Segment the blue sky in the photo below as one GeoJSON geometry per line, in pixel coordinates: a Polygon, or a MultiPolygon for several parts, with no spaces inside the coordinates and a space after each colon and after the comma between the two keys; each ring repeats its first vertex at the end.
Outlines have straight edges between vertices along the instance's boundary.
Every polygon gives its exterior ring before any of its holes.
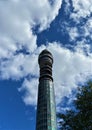
{"type": "Polygon", "coordinates": [[[73,108],[72,99],[74,99],[76,92],[76,88],[82,84],[84,84],[87,80],[91,78],[92,74],[92,13],[92,1],[90,0],[85,1],[83,0],[41,0],[37,0],[35,5],[33,0],[25,0],[27,1],[19,0],[1,0],[0,3],[0,64],[0,130],[35,130],[36,107],[37,101],[37,94],[39,71],[38,60],[38,56],[41,51],[46,48],[53,54],[54,59],[53,72],[55,92],[56,99],[57,111],[65,111],[66,109],[73,108]]]}

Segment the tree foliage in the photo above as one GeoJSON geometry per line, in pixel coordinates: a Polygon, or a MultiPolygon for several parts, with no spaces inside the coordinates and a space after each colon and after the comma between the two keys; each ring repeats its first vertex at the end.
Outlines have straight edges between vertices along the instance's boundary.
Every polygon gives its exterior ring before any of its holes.
{"type": "Polygon", "coordinates": [[[92,82],[88,82],[86,85],[78,89],[78,93],[77,94],[75,102],[74,100],[75,107],[77,111],[73,111],[73,110],[66,111],[66,113],[65,114],[61,113],[58,114],[58,116],[60,120],[59,122],[60,130],[92,130],[92,82]]]}

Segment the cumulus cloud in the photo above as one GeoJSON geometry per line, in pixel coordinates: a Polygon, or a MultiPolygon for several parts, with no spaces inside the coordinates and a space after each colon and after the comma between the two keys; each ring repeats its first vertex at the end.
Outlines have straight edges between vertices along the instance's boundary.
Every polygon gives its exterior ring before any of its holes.
{"type": "Polygon", "coordinates": [[[21,54],[10,57],[11,58],[7,60],[3,60],[0,65],[0,77],[3,79],[10,79],[10,78],[14,80],[14,79],[17,80],[21,78],[25,77],[30,74],[33,76],[37,74],[38,74],[38,70],[37,61],[38,55],[34,53],[30,55],[27,55],[21,54]]]}
{"type": "MultiPolygon", "coordinates": [[[[62,0],[56,0],[51,3],[51,2],[47,0],[43,0],[43,2],[40,0],[35,0],[36,4],[31,0],[22,1],[20,0],[10,0],[6,1],[0,1],[0,78],[3,79],[8,79],[19,80],[20,78],[24,78],[29,75],[33,76],[34,77],[38,76],[38,72],[37,61],[38,54],[40,49],[37,49],[37,43],[36,45],[37,36],[34,34],[33,29],[34,28],[37,26],[39,26],[38,31],[40,32],[48,28],[52,22],[58,14],[59,12],[60,7],[61,9],[62,0]],[[23,52],[23,48],[28,54],[28,55],[23,52]],[[21,52],[22,49],[22,54],[21,52]]],[[[24,81],[23,85],[24,87],[27,82],[28,81],[24,81]]],[[[43,47],[40,48],[44,48],[44,45],[43,47]]]]}
{"type": "Polygon", "coordinates": [[[65,48],[63,48],[56,44],[50,44],[50,49],[53,54],[54,58],[54,69],[53,67],[54,80],[56,95],[56,102],[58,103],[60,102],[62,97],[65,96],[66,96],[70,93],[72,89],[77,87],[78,86],[78,82],[85,82],[88,77],[92,75],[92,57],[88,56],[87,56],[82,52],[78,53],[80,52],[78,50],[74,52],[72,52],[69,50],[65,48]]]}
{"type": "Polygon", "coordinates": [[[91,8],[92,2],[91,0],[83,1],[85,0],[74,0],[68,1],[70,0],[65,0],[64,9],[64,11],[65,15],[64,13],[65,18],[66,18],[67,15],[67,19],[69,16],[69,20],[66,19],[63,20],[60,21],[64,21],[60,23],[60,26],[63,31],[61,32],[65,32],[68,36],[69,34],[70,40],[70,41],[74,41],[72,42],[76,41],[76,43],[80,41],[82,42],[82,41],[87,43],[91,42],[89,41],[92,40],[92,20],[91,16],[92,12],[92,6],[91,8]]]}
{"type": "Polygon", "coordinates": [[[59,10],[61,6],[62,1],[60,0],[55,0],[55,1],[52,6],[48,0],[43,0],[43,2],[40,0],[35,0],[36,4],[31,0],[22,1],[20,0],[10,0],[6,1],[0,1],[0,51],[0,57],[7,57],[11,50],[11,54],[12,54],[17,50],[19,50],[23,48],[24,46],[27,50],[27,51],[31,52],[37,47],[36,42],[37,36],[33,33],[32,28],[35,28],[38,24],[39,26],[39,31],[41,31],[45,29],[50,26],[50,24],[55,18],[58,14],[59,10]]]}
{"type": "MultiPolygon", "coordinates": [[[[37,36],[33,31],[33,27],[34,29],[37,25],[39,33],[49,27],[51,22],[53,21],[58,14],[62,3],[62,0],[54,0],[52,5],[48,0],[36,0],[36,4],[31,0],[21,1],[23,0],[9,0],[7,1],[0,1],[0,55],[0,78],[3,79],[9,79],[18,80],[22,78],[24,78],[24,80],[22,85],[19,89],[19,91],[24,91],[24,94],[23,99],[26,104],[36,105],[37,96],[38,78],[39,74],[38,61],[38,56],[39,54],[46,46],[44,45],[37,47],[36,40],[37,40],[37,36]],[[26,53],[22,51],[25,49],[26,53]]],[[[57,43],[48,43],[47,47],[52,53],[54,57],[54,61],[53,72],[55,90],[56,96],[56,100],[57,104],[60,103],[62,97],[70,94],[72,89],[77,87],[78,82],[85,82],[85,81],[92,73],[92,56],[90,52],[90,48],[87,47],[86,51],[87,51],[88,56],[84,53],[84,49],[85,45],[86,44],[77,46],[74,52],[59,45],[61,44],[57,43]]],[[[71,39],[73,40],[77,37],[79,36],[78,31],[79,30],[75,27],[76,28],[71,28],[70,33],[71,39]]],[[[91,21],[90,21],[85,25],[85,29],[86,35],[90,33],[91,31],[91,21]],[[86,30],[88,26],[89,26],[89,30],[86,30]]],[[[80,7],[79,1],[77,1],[75,6],[74,0],[73,0],[73,4],[74,8],[78,15],[79,10],[81,6],[80,7]]],[[[84,12],[86,17],[89,14],[84,12]]],[[[74,14],[72,14],[73,19],[74,18],[74,14]]],[[[84,5],[82,6],[83,8],[81,9],[84,9],[84,5]]],[[[90,12],[91,10],[92,9],[87,10],[90,12]]],[[[80,17],[83,15],[81,13],[80,17]]],[[[83,1],[81,0],[80,4],[83,1]]],[[[89,5],[88,1],[87,4],[89,5]]]]}
{"type": "Polygon", "coordinates": [[[24,102],[25,102],[26,105],[34,105],[35,106],[37,102],[37,91],[38,87],[37,89],[38,81],[38,79],[36,78],[30,78],[29,80],[27,79],[24,80],[22,87],[17,90],[21,91],[25,91],[25,95],[22,97],[24,102]]]}
{"type": "Polygon", "coordinates": [[[84,30],[84,36],[86,37],[90,37],[88,38],[92,39],[92,18],[90,17],[87,21],[85,25],[84,24],[84,28],[82,25],[83,32],[84,30]]]}
{"type": "Polygon", "coordinates": [[[69,32],[69,36],[71,41],[77,40],[76,39],[78,36],[79,38],[79,35],[77,27],[70,27],[72,28],[67,28],[69,32]]]}
{"type": "Polygon", "coordinates": [[[74,27],[70,29],[71,31],[69,32],[69,35],[70,35],[71,39],[75,40],[76,38],[75,36],[74,39],[72,38],[73,35],[78,37],[82,37],[83,41],[85,39],[86,42],[87,37],[89,37],[89,40],[91,40],[92,39],[92,18],[91,17],[86,20],[85,24],[81,25],[79,28],[78,27],[74,27]],[[73,32],[74,31],[74,34],[72,35],[71,32],[73,32]],[[74,31],[75,30],[75,31],[74,31]],[[74,35],[75,34],[75,35],[74,35]]]}
{"type": "Polygon", "coordinates": [[[70,40],[71,41],[76,42],[76,44],[79,44],[79,42],[86,43],[87,44],[88,42],[89,44],[92,39],[92,18],[91,17],[89,18],[84,22],[82,19],[82,25],[77,26],[76,23],[74,26],[70,25],[66,22],[64,23],[66,30],[68,33],[70,40]]]}
{"type": "Polygon", "coordinates": [[[72,0],[73,10],[74,8],[74,13],[70,14],[72,15],[70,16],[78,21],[79,18],[84,18],[91,15],[92,11],[92,7],[91,4],[92,6],[92,1],[90,0],[85,1],[83,0],[79,0],[75,1],[77,0],[72,0]]]}
{"type": "MultiPolygon", "coordinates": [[[[75,52],[72,52],[68,49],[62,47],[57,43],[51,43],[46,47],[52,52],[54,59],[53,71],[54,83],[56,99],[56,103],[59,104],[61,101],[62,97],[66,96],[70,96],[68,95],[71,94],[72,90],[73,89],[78,87],[78,83],[85,82],[92,74],[92,57],[88,56],[87,56],[83,53],[83,49],[84,48],[77,48],[75,52]],[[79,51],[79,49],[81,49],[82,51],[79,51]]],[[[24,81],[23,85],[20,90],[26,90],[26,92],[24,96],[24,102],[27,104],[31,104],[36,105],[37,98],[35,97],[37,94],[38,81],[37,77],[33,77],[35,78],[27,79],[24,81]]]]}

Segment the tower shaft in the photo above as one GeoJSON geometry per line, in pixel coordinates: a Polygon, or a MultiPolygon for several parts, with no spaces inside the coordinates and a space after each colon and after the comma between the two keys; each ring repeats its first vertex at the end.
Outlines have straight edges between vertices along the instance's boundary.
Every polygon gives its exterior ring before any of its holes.
{"type": "Polygon", "coordinates": [[[57,130],[56,123],[56,112],[55,103],[54,88],[52,74],[52,70],[53,58],[51,53],[46,50],[44,50],[39,56],[39,57],[38,61],[39,59],[40,73],[39,81],[38,92],[38,98],[37,111],[36,126],[36,130],[57,130]]]}

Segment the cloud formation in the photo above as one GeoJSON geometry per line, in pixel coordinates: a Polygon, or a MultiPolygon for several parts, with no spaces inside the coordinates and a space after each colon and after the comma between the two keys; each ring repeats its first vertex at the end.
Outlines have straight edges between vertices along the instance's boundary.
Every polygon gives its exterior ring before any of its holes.
{"type": "Polygon", "coordinates": [[[66,4],[64,5],[65,9],[64,11],[65,13],[65,18],[66,16],[68,18],[69,16],[69,20],[61,20],[64,22],[61,22],[60,26],[63,31],[62,32],[66,33],[69,37],[70,38],[69,41],[73,43],[74,41],[74,44],[81,44],[79,43],[85,44],[83,43],[87,44],[91,44],[90,43],[92,39],[92,20],[91,16],[92,12],[92,6],[91,8],[92,1],[90,0],[86,1],[80,0],[73,0],[70,2],[66,0],[65,1],[66,4]]]}
{"type": "MultiPolygon", "coordinates": [[[[90,19],[86,22],[85,26],[81,26],[81,29],[84,30],[85,34],[82,41],[77,41],[78,45],[74,48],[74,52],[66,48],[61,46],[63,44],[61,43],[56,43],[58,42],[48,43],[48,46],[42,45],[38,47],[36,42],[37,40],[37,36],[34,32],[33,29],[37,27],[38,27],[38,29],[39,33],[44,30],[50,27],[51,22],[53,21],[58,14],[59,12],[60,7],[61,9],[62,0],[56,0],[51,3],[47,0],[36,0],[36,4],[31,0],[21,1],[23,0],[10,0],[6,1],[0,1],[0,56],[0,78],[3,79],[7,79],[20,80],[18,79],[24,78],[23,84],[22,85],[19,89],[19,91],[24,91],[25,93],[23,97],[25,104],[36,105],[37,95],[37,88],[39,72],[38,63],[38,56],[41,51],[47,47],[52,53],[54,57],[54,61],[53,72],[55,90],[56,96],[56,100],[57,104],[61,102],[61,98],[70,94],[73,88],[76,88],[79,82],[85,82],[87,78],[91,76],[92,72],[92,54],[90,50],[90,45],[87,44],[86,36],[90,36],[92,28],[91,19],[90,19]],[[86,49],[86,54],[85,51],[85,47],[86,49]]],[[[83,0],[78,1],[72,0],[74,11],[76,11],[71,14],[71,18],[75,20],[78,18],[89,16],[92,10],[90,5],[92,1],[88,0],[87,2],[83,2],[83,0]],[[86,7],[83,5],[87,4],[87,6],[86,7]]],[[[68,25],[69,34],[71,41],[72,41],[76,40],[80,33],[77,27],[73,27],[70,29],[68,25]]],[[[65,3],[70,7],[70,5],[69,1],[65,3]]]]}
{"type": "Polygon", "coordinates": [[[1,62],[0,69],[0,77],[3,79],[10,79],[17,80],[21,78],[25,77],[30,74],[33,76],[37,74],[38,73],[37,60],[37,56],[39,55],[33,54],[29,55],[19,54],[14,56],[13,56],[9,59],[8,60],[4,60],[1,62]]]}
{"type": "Polygon", "coordinates": [[[87,57],[83,51],[83,49],[79,48],[76,47],[76,51],[74,52],[73,52],[68,49],[62,47],[57,44],[50,44],[50,49],[53,54],[54,58],[54,67],[53,69],[55,86],[56,94],[56,102],[59,103],[60,103],[62,97],[64,96],[68,96],[68,94],[70,94],[72,89],[78,87],[78,83],[85,82],[89,76],[90,77],[92,74],[92,57],[88,56],[87,57]]]}
{"type": "Polygon", "coordinates": [[[77,22],[79,22],[78,19],[80,18],[84,18],[91,15],[92,10],[92,6],[90,5],[92,5],[92,1],[90,0],[85,1],[83,0],[79,0],[75,1],[77,0],[72,0],[72,4],[74,9],[74,11],[71,16],[72,18],[76,19],[77,22]]]}
{"type": "Polygon", "coordinates": [[[9,0],[7,1],[0,1],[0,38],[0,57],[7,57],[7,55],[11,56],[14,52],[23,48],[26,48],[27,51],[31,52],[37,47],[36,42],[37,36],[33,33],[32,29],[38,25],[39,25],[39,31],[41,31],[49,27],[51,22],[53,21],[58,14],[59,10],[61,6],[62,1],[60,0],[55,0],[52,6],[48,0],[43,0],[43,2],[40,0],[35,0],[36,4],[31,0],[22,1],[20,0],[9,0]]]}
{"type": "MultiPolygon", "coordinates": [[[[38,31],[40,32],[46,29],[50,26],[50,24],[55,18],[58,15],[59,11],[60,7],[61,9],[62,0],[56,0],[51,3],[51,1],[45,0],[43,0],[43,2],[40,0],[35,0],[36,4],[31,0],[22,1],[20,0],[9,0],[7,1],[0,1],[0,78],[3,79],[9,79],[18,80],[22,78],[24,78],[31,75],[31,77],[38,76],[38,68],[37,61],[39,50],[37,47],[36,41],[37,39],[37,35],[34,34],[33,30],[37,25],[38,27],[38,31]]],[[[26,90],[28,90],[28,83],[26,79],[25,78],[23,85],[21,86],[25,86],[26,83],[26,90]]],[[[36,95],[32,94],[33,96],[32,95],[33,98],[29,98],[32,102],[32,105],[34,100],[33,101],[34,96],[36,95]]],[[[33,88],[30,93],[30,96],[33,92],[33,88]]],[[[29,100],[27,101],[28,98],[27,98],[23,99],[28,102],[29,100]]],[[[31,85],[33,86],[34,86],[34,84],[32,85],[33,81],[32,81],[31,85]]],[[[45,47],[40,47],[43,48],[45,47]]],[[[27,96],[29,95],[28,93],[27,96]]]]}
{"type": "MultiPolygon", "coordinates": [[[[50,43],[47,48],[52,52],[54,58],[53,75],[54,79],[54,83],[56,99],[56,103],[59,104],[61,101],[62,97],[66,96],[70,96],[68,95],[71,94],[72,90],[73,89],[78,87],[78,83],[84,83],[92,74],[92,57],[88,56],[87,57],[83,51],[83,48],[78,48],[77,47],[75,52],[71,52],[70,50],[65,48],[61,46],[57,43],[50,43]]],[[[35,104],[36,106],[36,99],[38,99],[34,96],[37,96],[38,83],[38,79],[37,77],[33,77],[35,78],[26,79],[23,84],[23,85],[20,90],[26,90],[26,92],[24,96],[24,102],[27,104],[35,104]]],[[[38,74],[36,70],[35,69],[36,73],[35,71],[36,76],[38,76],[38,74]]],[[[37,65],[33,64],[33,65],[37,66],[39,64],[36,62],[35,62],[37,65]]]]}

